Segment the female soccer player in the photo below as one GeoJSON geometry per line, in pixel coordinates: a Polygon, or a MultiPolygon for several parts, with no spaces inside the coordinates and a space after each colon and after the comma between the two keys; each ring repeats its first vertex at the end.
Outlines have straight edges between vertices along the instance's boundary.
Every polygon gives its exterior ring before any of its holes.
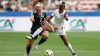
{"type": "MultiPolygon", "coordinates": [[[[35,12],[32,13],[30,17],[30,19],[32,23],[31,31],[31,35],[33,35],[36,30],[43,25],[42,21],[46,18],[46,13],[43,13],[42,11],[42,7],[43,7],[42,3],[37,3],[35,7],[35,12]]],[[[26,54],[23,56],[29,56],[29,55],[31,48],[32,45],[35,40],[37,39],[38,35],[37,35],[34,37],[32,38],[34,39],[28,40],[28,43],[26,47],[26,54]]],[[[42,37],[37,46],[36,47],[36,48],[47,40],[48,36],[48,32],[44,30],[42,30],[41,33],[38,34],[42,36],[42,37]]],[[[26,37],[28,37],[27,35],[26,37]]]]}
{"type": "MultiPolygon", "coordinates": [[[[46,19],[52,26],[45,25],[41,27],[37,30],[35,32],[32,36],[35,37],[35,35],[39,34],[43,29],[50,31],[51,29],[51,31],[55,30],[56,32],[60,37],[64,43],[68,48],[71,52],[73,56],[79,56],[77,55],[76,54],[73,49],[71,45],[68,41],[64,27],[64,18],[67,22],[68,20],[68,15],[66,15],[67,13],[65,9],[65,2],[63,2],[59,5],[59,9],[57,9],[52,13],[50,17],[46,19]],[[54,22],[53,24],[50,20],[54,17],[55,17],[54,22]],[[51,27],[51,28],[50,29],[50,27],[51,27]]],[[[33,39],[30,37],[28,37],[28,39],[33,39]]]]}

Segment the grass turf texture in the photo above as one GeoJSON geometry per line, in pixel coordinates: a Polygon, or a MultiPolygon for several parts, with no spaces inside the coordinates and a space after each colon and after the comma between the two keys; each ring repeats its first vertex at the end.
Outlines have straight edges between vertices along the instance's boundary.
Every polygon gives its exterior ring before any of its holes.
{"type": "MultiPolygon", "coordinates": [[[[72,45],[74,49],[79,56],[100,56],[100,32],[68,32],[67,34],[69,41],[72,45]]],[[[25,53],[25,48],[27,43],[27,39],[23,38],[27,35],[29,35],[29,34],[28,32],[24,33],[26,32],[1,32],[0,35],[0,56],[23,56],[25,53]]],[[[31,56],[44,56],[44,51],[48,49],[50,49],[54,51],[54,56],[71,56],[71,54],[67,48],[63,43],[61,39],[59,38],[60,37],[55,34],[57,33],[49,33],[49,37],[48,41],[44,43],[44,44],[39,47],[38,51],[33,50],[34,48],[32,48],[30,55],[31,56]]],[[[40,39],[41,38],[39,35],[39,37],[35,43],[37,43],[40,39]]],[[[34,47],[35,44],[33,44],[33,47],[34,47]]]]}

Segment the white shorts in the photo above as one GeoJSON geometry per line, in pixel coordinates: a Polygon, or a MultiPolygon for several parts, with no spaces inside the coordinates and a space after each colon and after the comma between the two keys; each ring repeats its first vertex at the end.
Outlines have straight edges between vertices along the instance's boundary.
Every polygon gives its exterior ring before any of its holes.
{"type": "Polygon", "coordinates": [[[62,28],[57,28],[59,29],[55,30],[58,36],[59,35],[66,35],[66,32],[64,27],[60,27],[62,28]]]}

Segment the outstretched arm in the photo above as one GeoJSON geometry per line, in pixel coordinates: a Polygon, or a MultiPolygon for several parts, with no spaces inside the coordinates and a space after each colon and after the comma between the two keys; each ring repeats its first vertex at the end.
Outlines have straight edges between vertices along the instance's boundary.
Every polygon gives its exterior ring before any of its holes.
{"type": "Polygon", "coordinates": [[[57,29],[53,23],[52,24],[51,20],[53,17],[54,16],[50,16],[45,20],[49,22],[48,23],[52,25],[54,29],[57,29]]]}
{"type": "Polygon", "coordinates": [[[67,10],[64,15],[64,17],[68,22],[68,15],[65,14],[67,14],[67,10]]]}
{"type": "Polygon", "coordinates": [[[52,26],[53,24],[51,21],[51,20],[53,17],[54,16],[50,16],[46,18],[45,21],[48,21],[52,26]]]}
{"type": "Polygon", "coordinates": [[[48,22],[53,18],[53,16],[49,16],[47,17],[46,17],[45,21],[49,21],[48,22]]]}

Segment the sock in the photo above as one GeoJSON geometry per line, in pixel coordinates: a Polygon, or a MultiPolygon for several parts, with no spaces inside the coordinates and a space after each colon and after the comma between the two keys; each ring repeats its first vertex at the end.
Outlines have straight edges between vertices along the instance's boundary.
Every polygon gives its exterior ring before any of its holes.
{"type": "Polygon", "coordinates": [[[67,46],[69,50],[70,50],[72,54],[75,53],[70,43],[68,43],[68,46],[67,46]]]}
{"type": "Polygon", "coordinates": [[[41,27],[37,29],[32,36],[34,38],[35,37],[43,31],[43,29],[41,27]]]}
{"type": "Polygon", "coordinates": [[[26,49],[27,52],[25,53],[29,54],[31,49],[31,46],[27,45],[26,48],[26,49]]]}
{"type": "Polygon", "coordinates": [[[48,39],[46,39],[42,37],[38,44],[40,45],[46,41],[48,39]]]}

